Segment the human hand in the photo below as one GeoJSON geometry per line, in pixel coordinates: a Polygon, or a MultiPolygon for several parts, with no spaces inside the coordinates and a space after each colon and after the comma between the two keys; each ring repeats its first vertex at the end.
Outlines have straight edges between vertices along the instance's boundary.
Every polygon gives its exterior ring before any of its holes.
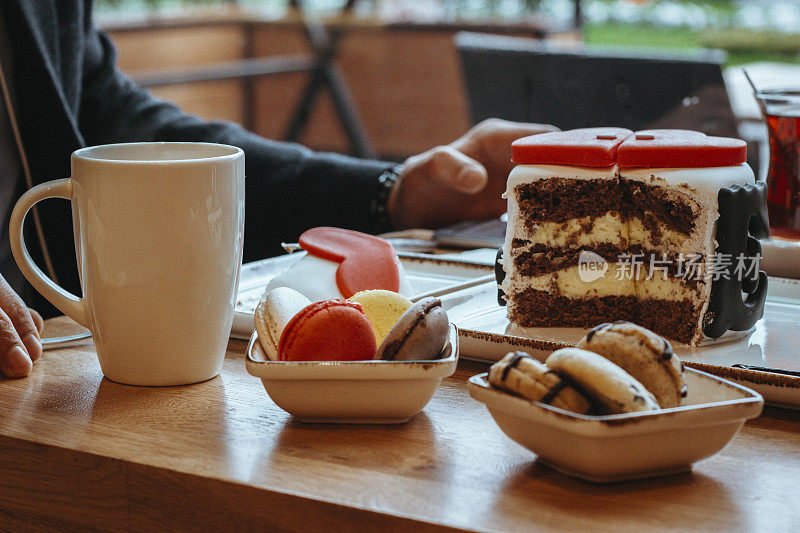
{"type": "Polygon", "coordinates": [[[405,162],[399,178],[388,197],[387,208],[393,226],[398,229],[408,228],[441,227],[463,220],[473,219],[477,220],[497,217],[505,211],[506,202],[500,197],[505,190],[507,177],[514,165],[511,160],[511,142],[525,136],[559,130],[553,126],[512,122],[498,119],[488,119],[470,129],[465,135],[446,146],[440,146],[411,157],[405,162]]]}
{"type": "Polygon", "coordinates": [[[18,378],[27,376],[32,369],[33,364],[42,354],[41,336],[43,325],[43,318],[35,311],[27,307],[2,276],[0,276],[0,375],[9,378],[18,378]]]}

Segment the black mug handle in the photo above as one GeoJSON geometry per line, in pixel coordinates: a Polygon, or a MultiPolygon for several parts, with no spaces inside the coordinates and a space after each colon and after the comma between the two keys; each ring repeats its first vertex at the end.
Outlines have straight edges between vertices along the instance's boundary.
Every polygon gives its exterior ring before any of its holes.
{"type": "Polygon", "coordinates": [[[769,224],[766,206],[767,183],[758,180],[755,184],[742,186],[738,185],[721,189],[718,195],[720,217],[717,222],[716,238],[718,243],[715,257],[726,258],[725,263],[715,260],[710,301],[704,318],[703,331],[708,337],[717,338],[729,330],[742,331],[751,328],[763,314],[768,282],[766,273],[758,269],[762,247],[757,239],[769,237],[769,224]]]}

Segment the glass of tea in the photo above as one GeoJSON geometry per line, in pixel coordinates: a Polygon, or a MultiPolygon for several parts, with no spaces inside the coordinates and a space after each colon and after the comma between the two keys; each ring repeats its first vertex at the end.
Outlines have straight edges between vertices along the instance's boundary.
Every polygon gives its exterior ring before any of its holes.
{"type": "Polygon", "coordinates": [[[768,205],[771,233],[772,237],[800,240],[800,87],[789,89],[771,89],[758,91],[757,97],[762,101],[769,134],[770,160],[767,178],[768,190],[768,205]]]}

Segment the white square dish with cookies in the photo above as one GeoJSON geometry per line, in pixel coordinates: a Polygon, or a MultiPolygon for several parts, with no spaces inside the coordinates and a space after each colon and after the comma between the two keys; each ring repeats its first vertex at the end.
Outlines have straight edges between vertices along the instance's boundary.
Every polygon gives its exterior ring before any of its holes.
{"type": "Polygon", "coordinates": [[[526,400],[490,386],[485,373],[470,377],[468,388],[471,396],[485,405],[502,431],[513,440],[536,454],[538,460],[564,474],[599,483],[645,478],[689,471],[693,463],[718,453],[739,431],[746,420],[756,417],[762,412],[763,400],[759,394],[744,387],[701,371],[687,368],[684,374],[689,391],[679,407],[650,411],[600,416],[582,415],[541,403],[526,400]]]}
{"type": "Polygon", "coordinates": [[[271,361],[258,340],[257,332],[252,334],[246,353],[246,366],[248,373],[261,379],[268,396],[281,408],[305,422],[342,423],[404,423],[424,408],[433,396],[442,379],[453,374],[457,365],[459,353],[458,332],[455,326],[451,325],[448,339],[439,359],[426,361],[390,361],[380,360],[356,361],[271,361]]]}

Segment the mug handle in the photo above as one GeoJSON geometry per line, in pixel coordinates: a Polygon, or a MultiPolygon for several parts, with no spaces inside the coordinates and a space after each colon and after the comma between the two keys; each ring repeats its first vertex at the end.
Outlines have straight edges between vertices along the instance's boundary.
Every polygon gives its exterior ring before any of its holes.
{"type": "Polygon", "coordinates": [[[10,219],[9,234],[12,253],[21,271],[34,288],[63,313],[84,327],[89,327],[83,300],[62,288],[47,276],[33,261],[26,246],[23,234],[23,227],[26,215],[33,206],[40,201],[49,198],[60,198],[71,200],[72,196],[72,180],[68,178],[47,182],[33,187],[22,196],[13,208],[10,219]]]}

